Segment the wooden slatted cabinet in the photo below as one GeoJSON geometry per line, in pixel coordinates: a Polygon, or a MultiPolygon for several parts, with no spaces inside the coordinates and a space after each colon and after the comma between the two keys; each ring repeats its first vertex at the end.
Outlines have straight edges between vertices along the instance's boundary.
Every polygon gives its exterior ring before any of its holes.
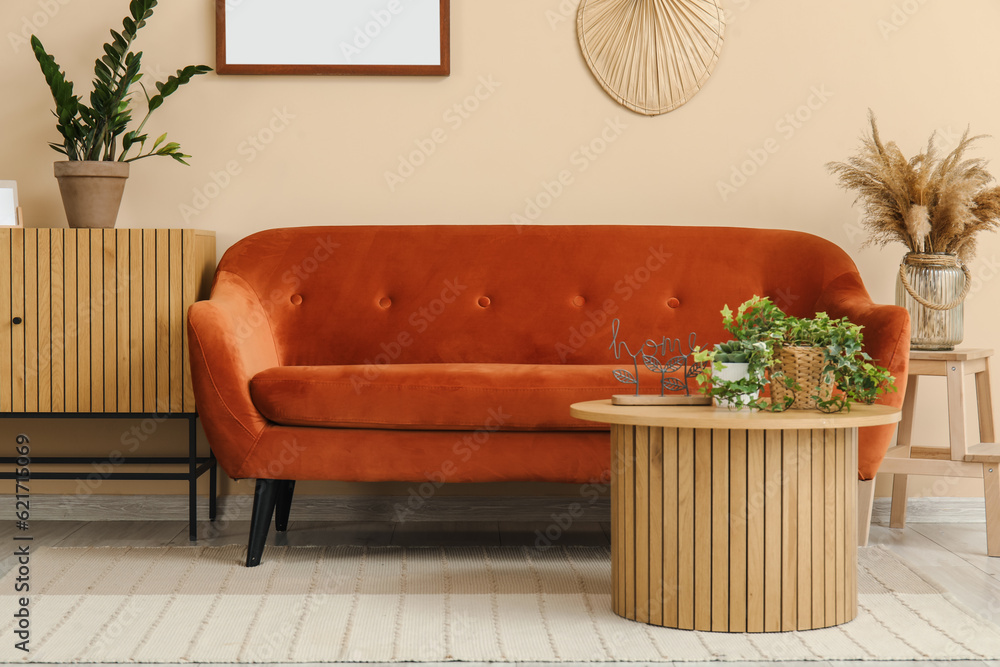
{"type": "MultiPolygon", "coordinates": [[[[196,410],[188,361],[186,312],[195,300],[207,298],[215,268],[215,232],[173,229],[0,229],[0,417],[39,418],[79,417],[128,418],[151,416],[188,420],[188,450],[183,457],[132,457],[125,463],[187,465],[186,473],[115,471],[107,479],[156,480],[188,480],[192,538],[196,537],[196,478],[210,472],[210,517],[215,515],[216,469],[214,456],[196,456],[196,410]]],[[[33,479],[79,479],[93,472],[88,464],[102,459],[79,456],[45,457],[35,450],[32,463],[78,464],[88,466],[75,472],[32,470],[33,479]]]]}
{"type": "Polygon", "coordinates": [[[179,413],[196,411],[187,359],[186,310],[195,300],[207,297],[215,266],[215,236],[213,232],[172,229],[7,229],[0,232],[0,283],[0,412],[29,413],[179,413]]]}

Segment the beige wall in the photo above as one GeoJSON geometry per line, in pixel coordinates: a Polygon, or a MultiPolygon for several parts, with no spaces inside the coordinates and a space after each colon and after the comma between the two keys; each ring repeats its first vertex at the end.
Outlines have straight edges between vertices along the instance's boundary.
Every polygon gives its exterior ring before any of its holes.
{"type": "MultiPolygon", "coordinates": [[[[452,0],[452,76],[436,78],[202,77],[169,101],[148,125],[154,136],[166,129],[194,158],[190,169],[166,160],[135,163],[118,225],[215,229],[221,251],[253,230],[298,224],[506,223],[564,169],[573,181],[537,221],[541,224],[611,223],[733,225],[805,230],[833,240],[853,254],[876,301],[891,302],[901,247],[863,250],[851,196],[837,189],[822,165],[853,153],[869,106],[878,113],[885,136],[896,139],[907,154],[916,151],[935,127],[950,141],[970,123],[975,132],[997,132],[1000,5],[990,0],[847,0],[841,2],[725,0],[730,20],[717,73],[693,102],[666,116],[646,119],[617,106],[598,86],[585,67],[576,42],[575,0],[452,0]],[[391,191],[384,176],[439,127],[446,138],[413,174],[391,191]],[[718,188],[771,138],[780,149],[724,199],[718,188]],[[598,141],[608,124],[620,126],[601,156],[581,159],[580,148],[598,141]],[[461,119],[454,106],[470,109],[461,119]]],[[[28,23],[84,91],[100,44],[125,11],[125,0],[5,0],[0,7],[2,69],[0,178],[17,179],[29,226],[65,225],[46,141],[56,140],[48,95],[36,63],[19,33],[28,23]]],[[[140,41],[148,71],[161,78],[184,64],[214,64],[214,2],[175,0],[161,3],[140,41]]],[[[978,279],[966,309],[966,345],[998,346],[1000,287],[1000,237],[984,238],[972,270],[978,279]]],[[[56,445],[99,448],[122,435],[122,424],[84,424],[89,431],[31,422],[17,425],[56,445]]],[[[927,381],[916,423],[920,444],[942,443],[947,434],[942,387],[927,381]]],[[[917,493],[976,494],[975,484],[932,486],[928,480],[913,485],[917,493]]],[[[184,430],[160,427],[150,447],[176,448],[184,430]]],[[[981,156],[1000,158],[1000,138],[982,142],[981,156]]],[[[102,494],[135,488],[108,485],[102,494]]]]}

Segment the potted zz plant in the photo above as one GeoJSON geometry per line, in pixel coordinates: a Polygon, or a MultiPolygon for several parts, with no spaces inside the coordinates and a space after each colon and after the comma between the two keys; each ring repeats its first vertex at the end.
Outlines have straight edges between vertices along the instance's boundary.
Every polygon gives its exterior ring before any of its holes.
{"type": "Polygon", "coordinates": [[[151,96],[141,81],[141,52],[132,52],[130,48],[138,33],[153,13],[158,0],[132,0],[129,5],[130,15],[123,19],[121,32],[111,30],[112,41],[103,46],[104,55],[95,62],[93,87],[88,104],[73,92],[73,84],[36,36],[31,37],[31,46],[56,104],[54,113],[62,142],[49,144],[53,149],[66,156],[68,160],[55,162],[55,171],[70,227],[114,227],[131,162],[153,156],[166,156],[184,164],[189,156],[181,152],[179,144],[166,141],[166,134],[159,136],[146,151],[148,136],[143,131],[151,114],[181,86],[191,81],[194,76],[210,72],[212,68],[202,65],[185,67],[166,80],[155,84],[156,94],[151,96]],[[145,96],[145,115],[137,128],[131,130],[134,84],[139,84],[145,96]]]}
{"type": "Polygon", "coordinates": [[[719,359],[720,349],[698,350],[694,360],[708,363],[699,378],[703,391],[711,394],[720,405],[773,410],[810,409],[832,412],[848,409],[853,402],[869,404],[888,391],[895,391],[894,380],[887,370],[873,363],[870,356],[863,351],[862,327],[852,323],[846,318],[832,319],[825,313],[817,313],[814,318],[801,318],[787,315],[767,298],[756,296],[739,306],[735,314],[726,306],[722,311],[724,327],[734,338],[734,342],[747,353],[747,377],[733,380],[717,373],[726,365],[719,359]],[[758,393],[767,384],[770,388],[770,398],[760,398],[758,393]]]}

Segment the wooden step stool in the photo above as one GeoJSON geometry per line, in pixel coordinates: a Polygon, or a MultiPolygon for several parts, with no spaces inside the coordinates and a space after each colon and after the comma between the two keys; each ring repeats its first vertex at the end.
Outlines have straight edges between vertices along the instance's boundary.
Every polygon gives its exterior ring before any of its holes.
{"type": "Polygon", "coordinates": [[[989,556],[1000,556],[1000,445],[995,443],[994,424],[989,367],[990,349],[957,349],[953,351],[910,351],[907,392],[904,400],[896,447],[890,449],[879,470],[879,474],[892,474],[893,478],[890,524],[893,528],[905,527],[908,475],[983,478],[987,531],[987,552],[989,556]],[[944,376],[947,380],[947,398],[949,422],[949,448],[935,447],[912,447],[911,442],[916,395],[919,376],[944,376]],[[965,376],[975,374],[978,417],[981,443],[969,446],[965,418],[965,376]]]}

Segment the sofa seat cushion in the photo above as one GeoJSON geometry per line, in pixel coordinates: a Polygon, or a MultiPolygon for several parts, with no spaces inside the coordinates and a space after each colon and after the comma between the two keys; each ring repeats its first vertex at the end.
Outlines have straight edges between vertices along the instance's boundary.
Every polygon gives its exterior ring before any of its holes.
{"type": "MultiPolygon", "coordinates": [[[[582,431],[607,430],[607,426],[575,419],[569,415],[569,406],[576,402],[609,398],[614,393],[628,393],[633,388],[617,382],[611,372],[617,366],[594,365],[448,364],[399,364],[385,365],[282,366],[268,369],[251,378],[250,389],[254,405],[270,421],[284,425],[386,429],[519,431],[523,430],[582,431]]],[[[651,386],[643,386],[643,392],[657,392],[657,378],[642,370],[651,386]]]]}

